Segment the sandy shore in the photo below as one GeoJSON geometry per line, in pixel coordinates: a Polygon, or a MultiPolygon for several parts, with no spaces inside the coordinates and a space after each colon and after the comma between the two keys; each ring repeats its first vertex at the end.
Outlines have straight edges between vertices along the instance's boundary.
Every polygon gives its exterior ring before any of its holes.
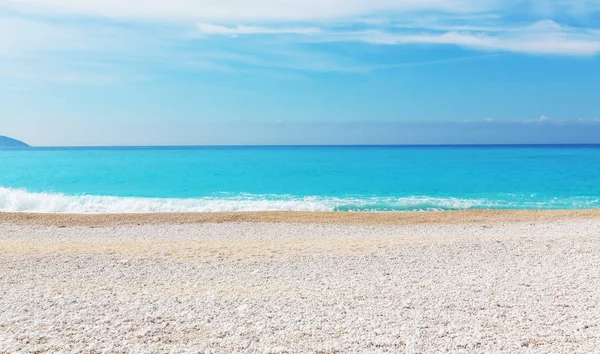
{"type": "Polygon", "coordinates": [[[600,344],[600,218],[597,211],[573,212],[473,212],[406,214],[347,214],[273,213],[99,216],[0,214],[0,352],[207,352],[222,353],[245,352],[310,352],[319,353],[342,352],[548,352],[567,353],[596,351],[600,344]]]}
{"type": "Polygon", "coordinates": [[[542,222],[566,220],[579,220],[600,219],[600,208],[589,210],[562,210],[552,211],[512,210],[477,210],[442,212],[374,213],[299,212],[265,212],[189,213],[135,214],[104,214],[100,215],[78,214],[0,213],[0,224],[7,223],[22,225],[71,226],[101,227],[126,225],[191,224],[241,222],[295,223],[326,224],[371,225],[404,225],[427,224],[465,224],[488,223],[523,222],[542,222]]]}

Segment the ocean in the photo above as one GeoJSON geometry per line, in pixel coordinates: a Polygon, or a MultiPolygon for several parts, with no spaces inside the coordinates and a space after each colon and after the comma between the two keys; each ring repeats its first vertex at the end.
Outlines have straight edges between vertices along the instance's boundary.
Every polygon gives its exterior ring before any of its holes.
{"type": "Polygon", "coordinates": [[[360,212],[431,211],[477,209],[584,209],[600,207],[600,146],[390,146],[298,147],[214,147],[36,148],[0,150],[0,212],[105,213],[264,211],[356,211],[360,212]]]}

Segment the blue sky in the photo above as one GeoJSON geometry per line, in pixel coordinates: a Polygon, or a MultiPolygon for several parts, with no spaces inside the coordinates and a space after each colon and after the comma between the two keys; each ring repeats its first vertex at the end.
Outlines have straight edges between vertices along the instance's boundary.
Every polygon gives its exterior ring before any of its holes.
{"type": "Polygon", "coordinates": [[[600,0],[242,0],[0,0],[0,133],[40,145],[322,144],[515,143],[600,143],[600,0]]]}

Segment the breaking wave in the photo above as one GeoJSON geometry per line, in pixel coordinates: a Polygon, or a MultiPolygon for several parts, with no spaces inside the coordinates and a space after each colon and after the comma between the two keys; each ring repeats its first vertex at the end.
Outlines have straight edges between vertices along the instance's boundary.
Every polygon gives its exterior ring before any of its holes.
{"type": "Polygon", "coordinates": [[[25,190],[5,188],[0,187],[0,212],[7,212],[99,214],[124,213],[168,213],[191,212],[231,212],[254,211],[350,211],[360,212],[423,211],[464,210],[473,209],[584,209],[600,207],[600,200],[596,197],[555,198],[546,200],[534,200],[530,197],[507,196],[497,199],[468,199],[419,196],[400,197],[299,197],[284,195],[225,195],[216,197],[194,198],[149,198],[82,195],[76,196],[54,193],[33,193],[25,190]]]}

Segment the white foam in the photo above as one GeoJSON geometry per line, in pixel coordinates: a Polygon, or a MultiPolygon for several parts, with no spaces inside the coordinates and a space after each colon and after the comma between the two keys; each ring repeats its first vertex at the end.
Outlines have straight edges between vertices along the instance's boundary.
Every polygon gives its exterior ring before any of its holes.
{"type": "Polygon", "coordinates": [[[83,195],[79,196],[71,196],[62,194],[34,193],[20,190],[0,188],[0,211],[9,212],[69,213],[88,213],[92,214],[113,213],[149,213],[162,212],[166,213],[187,212],[252,211],[268,211],[287,210],[310,211],[326,211],[333,210],[320,202],[307,200],[254,200],[201,198],[195,199],[148,198],[98,196],[83,195]]]}
{"type": "Polygon", "coordinates": [[[183,199],[167,198],[150,198],[95,196],[88,195],[74,196],[61,194],[41,193],[32,193],[24,190],[10,189],[0,187],[0,212],[68,213],[88,213],[92,214],[113,213],[149,213],[162,212],[166,213],[187,212],[224,212],[247,211],[326,211],[343,210],[347,211],[388,210],[424,210],[465,209],[473,207],[480,203],[476,201],[453,199],[418,197],[400,198],[330,198],[257,195],[244,195],[231,197],[183,199]]]}
{"type": "Polygon", "coordinates": [[[97,196],[86,195],[74,196],[55,193],[34,193],[23,190],[0,187],[0,212],[64,213],[91,214],[130,213],[167,213],[190,212],[230,212],[253,211],[427,211],[481,209],[523,208],[534,209],[571,208],[584,208],[597,207],[598,199],[566,200],[556,200],[544,202],[525,202],[517,198],[501,200],[441,198],[421,196],[407,197],[349,197],[345,198],[313,197],[296,197],[284,195],[246,195],[199,198],[192,199],[97,196]]]}

